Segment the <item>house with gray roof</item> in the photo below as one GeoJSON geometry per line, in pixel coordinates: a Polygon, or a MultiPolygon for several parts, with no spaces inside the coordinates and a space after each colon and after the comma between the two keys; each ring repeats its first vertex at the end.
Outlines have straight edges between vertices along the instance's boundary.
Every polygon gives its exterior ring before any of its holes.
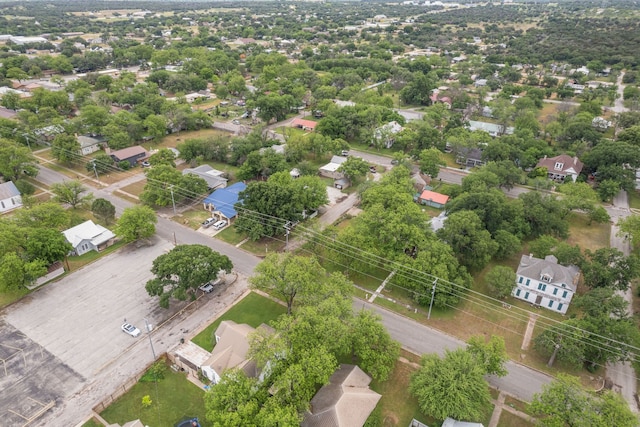
{"type": "Polygon", "coordinates": [[[513,297],[529,302],[534,305],[565,314],[577,289],[580,273],[579,268],[573,265],[568,267],[560,265],[556,257],[550,254],[543,259],[536,258],[531,255],[522,255],[517,271],[516,285],[512,292],[513,297]]]}
{"type": "Polygon", "coordinates": [[[509,135],[514,133],[515,129],[512,127],[505,127],[501,125],[493,123],[480,121],[469,120],[467,128],[472,131],[480,130],[489,133],[493,137],[497,137],[505,134],[509,135]]]}
{"type": "Polygon", "coordinates": [[[566,182],[568,177],[574,182],[575,182],[583,168],[583,164],[577,157],[573,157],[565,154],[549,158],[546,156],[537,163],[536,167],[542,167],[547,169],[548,173],[548,178],[558,182],[566,182]]]}
{"type": "Polygon", "coordinates": [[[76,137],[78,142],[79,142],[80,146],[79,154],[83,156],[88,155],[95,152],[100,150],[101,144],[105,141],[88,135],[80,135],[76,137]]]}
{"type": "Polygon", "coordinates": [[[72,255],[81,255],[92,250],[98,252],[111,245],[115,238],[115,234],[111,231],[100,225],[89,220],[62,232],[73,248],[72,255]]]}
{"type": "MultiPolygon", "coordinates": [[[[249,337],[256,329],[246,324],[239,324],[230,320],[226,320],[221,322],[216,330],[215,335],[216,344],[209,358],[201,364],[200,368],[205,376],[215,383],[219,382],[223,372],[229,369],[236,368],[243,370],[248,377],[258,377],[260,373],[256,362],[248,357],[250,346],[249,337]]],[[[258,328],[273,332],[272,328],[262,323],[258,328]]]]}
{"type": "Polygon", "coordinates": [[[205,180],[207,184],[209,189],[226,188],[228,180],[223,176],[224,172],[215,169],[208,165],[204,164],[199,166],[195,168],[187,168],[182,171],[182,175],[191,174],[197,176],[205,180]]]}
{"type": "Polygon", "coordinates": [[[22,201],[20,192],[13,182],[9,181],[0,184],[0,212],[5,212],[22,207],[22,201]]]}
{"type": "Polygon", "coordinates": [[[340,165],[346,161],[347,157],[340,156],[334,155],[329,163],[323,166],[319,170],[319,174],[325,177],[332,178],[335,180],[344,178],[344,174],[338,171],[340,165]]]}
{"type": "Polygon", "coordinates": [[[323,427],[327,426],[338,427],[362,427],[382,396],[369,388],[371,378],[357,366],[353,365],[342,364],[329,379],[329,383],[321,388],[311,400],[309,410],[305,415],[300,427],[323,427]]]}

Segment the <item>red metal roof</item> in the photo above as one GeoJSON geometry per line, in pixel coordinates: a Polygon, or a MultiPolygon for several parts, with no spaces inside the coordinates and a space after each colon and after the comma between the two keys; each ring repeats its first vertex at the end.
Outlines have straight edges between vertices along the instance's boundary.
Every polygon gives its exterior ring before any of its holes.
{"type": "Polygon", "coordinates": [[[428,201],[431,201],[442,205],[446,204],[449,198],[449,196],[445,195],[435,192],[427,190],[424,190],[420,196],[420,199],[428,201]]]}

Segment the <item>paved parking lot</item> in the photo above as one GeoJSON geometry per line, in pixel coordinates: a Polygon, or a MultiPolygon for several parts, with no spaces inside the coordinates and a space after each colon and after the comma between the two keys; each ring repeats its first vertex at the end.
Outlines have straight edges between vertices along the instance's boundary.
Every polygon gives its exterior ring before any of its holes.
{"type": "Polygon", "coordinates": [[[16,426],[23,425],[29,418],[36,417],[41,410],[46,410],[49,403],[59,404],[63,396],[80,385],[83,379],[59,359],[10,325],[0,320],[0,426],[16,426]]]}
{"type": "Polygon", "coordinates": [[[92,378],[102,366],[115,358],[136,339],[122,332],[120,327],[125,319],[143,331],[145,317],[153,324],[166,318],[171,313],[158,307],[156,298],[149,297],[143,285],[152,277],[150,270],[153,259],[174,247],[169,243],[156,238],[156,243],[151,246],[136,248],[130,245],[115,253],[92,264],[54,284],[45,287],[11,308],[4,319],[37,343],[45,348],[80,375],[86,378],[92,378]]]}

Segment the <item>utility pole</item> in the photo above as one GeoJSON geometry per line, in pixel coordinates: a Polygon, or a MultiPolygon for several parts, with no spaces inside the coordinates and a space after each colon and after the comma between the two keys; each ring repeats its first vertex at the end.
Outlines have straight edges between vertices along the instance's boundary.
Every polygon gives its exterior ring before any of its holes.
{"type": "Polygon", "coordinates": [[[173,187],[172,185],[170,188],[172,204],[173,206],[173,212],[175,216],[176,214],[176,208],[174,196],[173,187]]]}
{"type": "Polygon", "coordinates": [[[95,161],[96,160],[92,161],[93,170],[94,170],[96,177],[96,179],[99,183],[99,178],[98,173],[96,167],[95,161]]]}
{"type": "Polygon", "coordinates": [[[152,353],[154,362],[156,360],[156,356],[151,337],[152,326],[148,321],[146,318],[144,318],[145,326],[149,340],[152,353]]]}
{"type": "Polygon", "coordinates": [[[285,225],[284,224],[286,241],[285,246],[285,252],[288,252],[288,246],[289,236],[291,229],[291,222],[289,221],[287,221],[285,225]]]}
{"type": "Polygon", "coordinates": [[[437,277],[433,283],[431,297],[431,299],[428,312],[428,321],[430,318],[431,312],[434,300],[437,283],[438,280],[437,277]]]}

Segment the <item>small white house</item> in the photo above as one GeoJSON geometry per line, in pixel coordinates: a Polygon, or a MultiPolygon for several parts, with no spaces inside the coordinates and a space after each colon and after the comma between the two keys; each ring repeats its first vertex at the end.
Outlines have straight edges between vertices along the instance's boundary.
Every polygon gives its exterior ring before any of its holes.
{"type": "Polygon", "coordinates": [[[98,252],[111,245],[115,238],[115,234],[111,231],[90,220],[62,232],[73,247],[72,255],[81,255],[92,250],[98,252]]]}
{"type": "Polygon", "coordinates": [[[22,201],[20,192],[13,182],[10,181],[0,184],[0,212],[5,212],[22,207],[22,201]]]}
{"type": "Polygon", "coordinates": [[[329,163],[323,166],[319,170],[319,174],[322,176],[335,179],[339,179],[344,178],[344,174],[338,171],[340,165],[346,161],[347,157],[340,156],[334,155],[329,163]]]}
{"type": "Polygon", "coordinates": [[[575,266],[566,267],[559,264],[555,256],[549,255],[542,259],[536,258],[531,255],[522,255],[517,271],[516,285],[511,294],[517,298],[538,306],[565,314],[577,288],[580,275],[580,270],[575,266]]]}
{"type": "Polygon", "coordinates": [[[83,156],[88,155],[95,152],[100,150],[100,146],[101,142],[100,140],[92,137],[84,135],[76,136],[80,146],[80,154],[83,156]]]}

